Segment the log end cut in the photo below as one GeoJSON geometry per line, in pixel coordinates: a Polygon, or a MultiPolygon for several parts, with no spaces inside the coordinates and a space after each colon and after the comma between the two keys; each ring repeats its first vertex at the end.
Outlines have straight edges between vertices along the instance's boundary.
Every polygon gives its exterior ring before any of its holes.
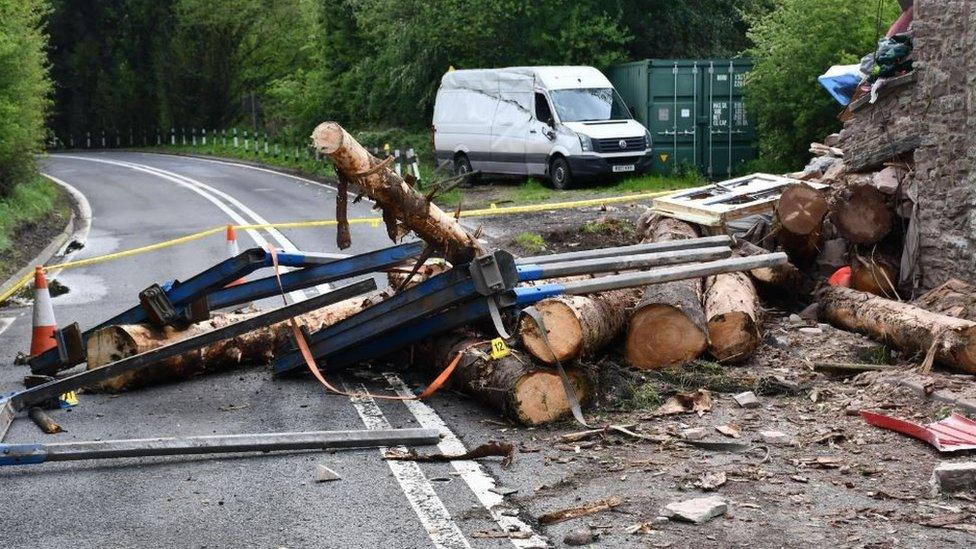
{"type": "Polygon", "coordinates": [[[642,369],[657,369],[683,364],[696,358],[703,353],[707,345],[706,333],[686,314],[679,308],[661,303],[643,307],[634,314],[629,325],[626,344],[627,360],[632,366],[642,369]]]}
{"type": "Polygon", "coordinates": [[[328,154],[335,153],[342,146],[346,132],[338,123],[329,121],[321,123],[313,130],[311,137],[314,147],[323,153],[328,154]]]}
{"type": "Polygon", "coordinates": [[[540,303],[537,307],[543,319],[547,332],[549,343],[548,348],[545,342],[534,322],[523,320],[521,329],[522,343],[525,348],[531,355],[548,364],[553,364],[557,358],[561,363],[578,357],[581,353],[583,337],[583,328],[575,311],[567,303],[557,300],[550,300],[540,303]]]}
{"type": "MultiPolygon", "coordinates": [[[[520,423],[527,425],[540,425],[560,419],[570,413],[569,403],[559,375],[555,372],[536,370],[531,375],[527,375],[519,379],[510,395],[511,403],[511,408],[520,423]]],[[[575,371],[568,371],[567,375],[573,383],[576,396],[581,403],[585,402],[588,392],[584,378],[575,371]]]]}
{"type": "Polygon", "coordinates": [[[822,221],[828,210],[827,199],[823,193],[806,184],[800,183],[788,185],[784,190],[777,204],[777,214],[781,224],[787,231],[799,235],[807,235],[819,230],[822,221]]]}
{"type": "Polygon", "coordinates": [[[759,331],[753,316],[745,312],[739,311],[734,311],[711,317],[708,322],[708,351],[718,362],[725,363],[741,362],[749,357],[759,345],[759,331]]]}

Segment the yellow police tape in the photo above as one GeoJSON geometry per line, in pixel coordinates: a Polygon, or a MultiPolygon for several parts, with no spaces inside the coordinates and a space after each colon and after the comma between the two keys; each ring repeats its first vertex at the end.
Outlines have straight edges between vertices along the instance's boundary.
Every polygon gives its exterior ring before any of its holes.
{"type": "MultiPolygon", "coordinates": [[[[507,207],[497,207],[493,202],[489,208],[461,211],[461,217],[484,217],[596,206],[608,204],[646,200],[669,194],[675,191],[660,191],[656,192],[581,200],[507,207]]],[[[43,267],[44,271],[62,270],[81,267],[154,251],[183,244],[226,231],[226,224],[177,238],[153,244],[112,253],[43,267]]],[[[316,220],[312,221],[235,225],[235,229],[244,230],[306,228],[333,226],[338,225],[336,220],[316,220]]],[[[30,272],[14,283],[12,287],[0,295],[0,305],[30,282],[35,273],[30,272]]],[[[362,225],[366,224],[378,228],[383,221],[380,217],[349,219],[350,225],[362,225]]]]}

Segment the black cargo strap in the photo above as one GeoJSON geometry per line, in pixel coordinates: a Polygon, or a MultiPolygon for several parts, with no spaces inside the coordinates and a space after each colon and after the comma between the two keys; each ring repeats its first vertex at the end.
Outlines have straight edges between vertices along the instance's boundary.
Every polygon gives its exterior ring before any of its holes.
{"type": "Polygon", "coordinates": [[[529,318],[533,321],[540,333],[544,344],[552,356],[556,366],[573,416],[576,421],[584,427],[591,428],[583,416],[580,404],[576,396],[575,389],[572,382],[569,378],[555,353],[552,348],[548,338],[547,331],[540,313],[535,307],[530,306],[522,309],[521,314],[529,318]]]}
{"type": "Polygon", "coordinates": [[[490,317],[496,331],[500,337],[506,340],[513,338],[507,331],[501,317],[497,302],[494,296],[488,296],[486,299],[490,317]]]}

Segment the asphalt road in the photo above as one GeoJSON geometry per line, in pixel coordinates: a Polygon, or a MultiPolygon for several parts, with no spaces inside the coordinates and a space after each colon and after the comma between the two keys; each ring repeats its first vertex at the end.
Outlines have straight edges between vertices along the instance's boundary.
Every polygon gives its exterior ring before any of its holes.
{"type": "MultiPolygon", "coordinates": [[[[493,492],[492,466],[459,461],[451,464],[418,464],[384,461],[375,450],[205,457],[149,458],[70,462],[0,468],[0,482],[6,503],[0,528],[0,547],[520,547],[538,545],[541,539],[487,539],[477,533],[514,526],[526,528],[515,507],[493,492]],[[337,482],[313,483],[314,465],[326,464],[343,478],[337,482]]],[[[267,368],[256,366],[118,396],[82,395],[79,407],[52,413],[67,432],[44,436],[27,418],[18,418],[4,442],[73,441],[161,436],[397,427],[439,427],[447,436],[441,450],[477,445],[490,433],[478,420],[486,415],[453,395],[435,397],[430,404],[350,399],[326,394],[313,380],[274,380],[267,368]]],[[[40,161],[42,171],[77,188],[89,200],[94,216],[86,246],[71,258],[79,259],[154,243],[225,223],[262,223],[333,218],[334,188],[255,168],[200,159],[127,152],[55,154],[40,161]]],[[[60,326],[78,321],[85,328],[132,305],[139,291],[155,282],[186,278],[227,256],[222,234],[160,251],[63,272],[56,276],[71,291],[52,300],[60,326]]],[[[27,366],[12,366],[16,353],[29,348],[30,307],[0,308],[0,392],[18,390],[27,366]]],[[[336,252],[334,228],[239,233],[241,249],[267,243],[309,251],[336,252]]],[[[353,254],[390,245],[382,228],[352,226],[353,254]]],[[[398,377],[361,379],[348,373],[343,381],[350,386],[389,391],[398,377]]],[[[350,205],[350,217],[372,216],[369,203],[350,205]]]]}

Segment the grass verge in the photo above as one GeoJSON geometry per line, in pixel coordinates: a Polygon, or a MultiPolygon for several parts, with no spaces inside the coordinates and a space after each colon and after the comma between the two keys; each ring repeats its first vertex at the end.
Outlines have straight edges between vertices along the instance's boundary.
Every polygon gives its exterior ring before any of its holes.
{"type": "Polygon", "coordinates": [[[52,238],[62,231],[70,215],[70,202],[60,187],[47,179],[38,175],[30,181],[16,186],[10,194],[0,198],[0,281],[18,270],[44,248],[52,238]]]}

